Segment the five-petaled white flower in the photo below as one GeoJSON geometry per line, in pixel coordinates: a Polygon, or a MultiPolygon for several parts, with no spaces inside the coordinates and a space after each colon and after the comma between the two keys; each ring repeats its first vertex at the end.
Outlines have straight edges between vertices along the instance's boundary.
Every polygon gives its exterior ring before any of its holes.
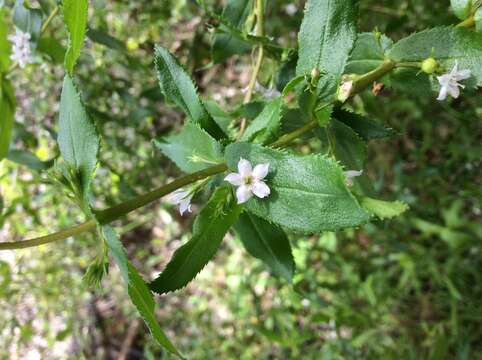
{"type": "Polygon", "coordinates": [[[254,195],[260,198],[264,198],[270,195],[270,189],[263,180],[267,175],[269,170],[269,164],[258,164],[253,169],[251,164],[248,160],[241,158],[238,163],[238,173],[231,173],[226,176],[224,180],[237,187],[236,194],[238,205],[246,202],[254,195]]]}
{"type": "Polygon", "coordinates": [[[182,217],[186,211],[191,212],[191,202],[193,195],[193,193],[185,190],[181,188],[172,193],[170,196],[169,201],[174,205],[179,205],[179,211],[182,217]]]}
{"type": "Polygon", "coordinates": [[[31,36],[29,33],[21,31],[22,30],[17,29],[15,34],[8,37],[12,44],[12,53],[10,57],[12,61],[17,62],[20,68],[24,68],[27,64],[31,62],[31,55],[30,42],[31,36]]]}
{"type": "Polygon", "coordinates": [[[456,60],[453,68],[450,72],[443,75],[437,77],[441,87],[437,100],[441,101],[446,99],[447,95],[450,95],[454,98],[458,98],[460,94],[460,89],[465,87],[459,83],[459,81],[467,79],[471,76],[471,71],[467,69],[465,70],[458,70],[458,63],[456,60]]]}
{"type": "Polygon", "coordinates": [[[346,178],[346,184],[349,186],[353,186],[353,178],[357,177],[362,175],[363,171],[363,170],[358,171],[356,170],[347,170],[349,171],[345,171],[344,174],[346,178]]]}

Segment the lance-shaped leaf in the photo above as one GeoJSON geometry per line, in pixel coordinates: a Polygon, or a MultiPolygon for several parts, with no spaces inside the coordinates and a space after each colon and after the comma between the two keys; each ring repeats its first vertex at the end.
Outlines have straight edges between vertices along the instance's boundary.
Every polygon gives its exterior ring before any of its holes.
{"type": "Polygon", "coordinates": [[[190,77],[174,57],[170,54],[168,50],[160,46],[156,46],[155,51],[155,63],[160,87],[166,99],[180,107],[190,119],[192,121],[198,124],[211,135],[217,139],[224,137],[224,133],[208,113],[202,103],[198,95],[196,87],[190,77]]]}
{"type": "Polygon", "coordinates": [[[7,71],[11,63],[10,55],[11,49],[11,44],[7,37],[8,35],[8,28],[6,22],[5,23],[6,17],[6,9],[0,8],[0,73],[7,71]]]}
{"type": "Polygon", "coordinates": [[[236,224],[235,228],[239,234],[241,240],[248,253],[266,263],[271,270],[275,275],[280,276],[291,282],[295,266],[290,244],[288,238],[282,229],[248,212],[241,214],[236,224]]]}
{"type": "Polygon", "coordinates": [[[128,292],[129,297],[146,324],[156,342],[170,352],[180,357],[182,357],[174,346],[164,333],[156,319],[155,312],[155,302],[152,295],[147,285],[134,267],[129,261],[125,251],[117,235],[111,227],[104,225],[101,229],[102,234],[109,248],[109,252],[114,259],[120,271],[128,292]]]}
{"type": "Polygon", "coordinates": [[[393,45],[387,55],[391,59],[397,61],[411,61],[418,62],[432,56],[444,66],[448,72],[456,61],[458,61],[459,69],[470,69],[472,77],[464,83],[470,85],[471,81],[478,86],[482,86],[482,34],[473,31],[469,29],[449,27],[440,27],[413,34],[401,40],[393,45]]]}
{"type": "Polygon", "coordinates": [[[392,218],[400,215],[409,209],[408,205],[400,201],[392,201],[392,202],[375,199],[367,197],[362,197],[360,201],[362,207],[372,214],[382,219],[392,218]]]}
{"type": "Polygon", "coordinates": [[[16,103],[12,86],[9,80],[0,77],[0,161],[7,156],[11,140],[14,118],[16,103]]]}
{"type": "Polygon", "coordinates": [[[390,128],[386,128],[374,121],[370,120],[363,116],[359,114],[344,110],[337,109],[334,113],[335,118],[351,128],[362,138],[365,140],[369,140],[393,136],[395,134],[394,130],[390,128]]]}
{"type": "Polygon", "coordinates": [[[247,128],[241,139],[243,141],[255,142],[265,144],[270,142],[275,139],[280,127],[280,123],[282,114],[281,108],[282,110],[283,101],[281,97],[278,97],[269,102],[264,108],[262,112],[253,120],[247,128]]]}
{"type": "Polygon", "coordinates": [[[64,21],[69,33],[69,46],[65,58],[65,68],[71,75],[75,65],[80,54],[80,52],[84,44],[84,40],[87,27],[88,5],[88,0],[63,0],[62,5],[64,17],[64,21]]]}
{"type": "Polygon", "coordinates": [[[15,150],[10,150],[7,157],[9,161],[15,162],[15,163],[26,166],[33,170],[39,171],[46,170],[53,166],[55,160],[42,161],[35,155],[29,151],[23,150],[17,150],[13,149],[15,150]]]}
{"type": "Polygon", "coordinates": [[[215,254],[229,228],[235,223],[242,209],[232,198],[231,192],[229,188],[218,188],[214,193],[208,203],[201,211],[194,223],[193,230],[193,234],[191,240],[179,248],[175,253],[173,257],[164,270],[150,285],[151,289],[158,293],[164,293],[177,290],[186,286],[204,267],[212,258],[215,254]]]}
{"type": "Polygon", "coordinates": [[[269,197],[263,199],[253,198],[245,204],[245,208],[256,215],[286,228],[305,233],[316,233],[361,225],[368,220],[368,215],[361,207],[346,185],[342,168],[334,161],[326,157],[318,155],[298,156],[285,152],[247,143],[237,143],[227,146],[225,153],[225,157],[230,168],[235,171],[240,158],[248,159],[252,164],[268,163],[270,169],[266,182],[272,191],[269,197]]]}
{"type": "MultiPolygon", "coordinates": [[[[217,63],[221,62],[235,54],[241,54],[249,50],[251,46],[245,42],[235,37],[228,32],[224,33],[215,33],[213,37],[212,54],[213,62],[217,63]]],[[[252,8],[252,0],[228,0],[221,16],[223,20],[227,22],[235,28],[241,30],[252,8]]],[[[223,24],[220,25],[220,30],[223,31],[223,24]]]]}
{"type": "Polygon", "coordinates": [[[89,117],[83,104],[80,96],[70,76],[66,75],[64,79],[60,103],[59,127],[58,142],[61,154],[64,159],[76,172],[79,177],[83,199],[87,199],[92,176],[96,166],[99,147],[99,137],[93,120],[89,117]]]}
{"type": "Polygon", "coordinates": [[[189,173],[195,172],[203,169],[215,163],[219,163],[223,162],[222,147],[218,142],[196,124],[192,123],[187,123],[181,131],[177,134],[166,137],[159,141],[155,141],[155,145],[183,171],[189,173]]]}
{"type": "Polygon", "coordinates": [[[350,52],[353,47],[356,37],[357,0],[308,0],[306,4],[304,17],[301,26],[298,39],[299,43],[299,58],[297,66],[297,75],[310,73],[313,68],[326,71],[338,79],[342,74],[350,52]]]}

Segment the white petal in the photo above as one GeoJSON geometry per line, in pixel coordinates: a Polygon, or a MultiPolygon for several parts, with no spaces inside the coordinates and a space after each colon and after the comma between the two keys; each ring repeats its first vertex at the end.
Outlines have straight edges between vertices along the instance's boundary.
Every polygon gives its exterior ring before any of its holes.
{"type": "Polygon", "coordinates": [[[354,170],[347,170],[349,171],[345,171],[344,174],[347,179],[349,179],[360,176],[363,174],[363,170],[358,171],[354,170]]]}
{"type": "Polygon", "coordinates": [[[449,85],[447,88],[448,93],[454,98],[458,98],[460,94],[460,90],[458,86],[456,85],[449,85]]]}
{"type": "Polygon", "coordinates": [[[247,185],[241,185],[236,191],[237,203],[240,204],[247,202],[252,196],[252,194],[251,187],[247,185]]]}
{"type": "Polygon", "coordinates": [[[470,78],[471,74],[471,71],[468,69],[464,69],[466,70],[461,70],[457,72],[457,73],[454,77],[456,81],[464,80],[470,78]]]}
{"type": "Polygon", "coordinates": [[[257,181],[252,184],[252,191],[254,194],[255,195],[260,198],[264,198],[270,195],[270,188],[262,181],[257,181]]]}
{"type": "Polygon", "coordinates": [[[456,73],[457,75],[458,69],[458,61],[456,60],[454,64],[454,66],[451,71],[450,74],[453,77],[456,73]]]}
{"type": "Polygon", "coordinates": [[[191,212],[191,202],[190,204],[192,197],[190,196],[181,201],[179,211],[181,216],[183,216],[183,215],[186,211],[191,212]]]}
{"type": "Polygon", "coordinates": [[[446,99],[447,95],[447,86],[442,86],[440,89],[439,94],[437,98],[437,100],[442,101],[446,99]]]}
{"type": "Polygon", "coordinates": [[[269,169],[269,163],[265,163],[265,164],[257,164],[253,170],[252,175],[255,179],[259,180],[264,178],[267,176],[269,169]]]}
{"type": "Polygon", "coordinates": [[[450,79],[451,79],[450,75],[446,74],[445,75],[439,76],[437,76],[437,79],[440,85],[442,86],[446,86],[450,83],[450,79]]]}
{"type": "Polygon", "coordinates": [[[226,181],[235,186],[239,186],[243,184],[243,179],[241,175],[237,173],[230,173],[223,179],[226,181]]]}
{"type": "Polygon", "coordinates": [[[169,197],[169,201],[170,203],[175,205],[180,204],[183,200],[184,199],[189,197],[189,193],[185,190],[183,188],[179,188],[181,189],[178,189],[172,193],[171,193],[169,197]]]}
{"type": "Polygon", "coordinates": [[[252,168],[251,164],[248,160],[241,158],[240,159],[238,163],[238,168],[239,176],[240,174],[242,178],[247,177],[251,176],[252,172],[252,168]]]}

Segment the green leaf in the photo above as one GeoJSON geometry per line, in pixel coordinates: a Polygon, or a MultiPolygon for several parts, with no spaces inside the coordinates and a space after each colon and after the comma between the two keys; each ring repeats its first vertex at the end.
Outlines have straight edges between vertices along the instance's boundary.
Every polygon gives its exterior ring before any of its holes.
{"type": "Polygon", "coordinates": [[[0,9],[0,73],[5,72],[9,67],[11,63],[10,55],[11,49],[11,44],[7,37],[8,35],[8,28],[6,22],[5,23],[6,17],[6,9],[0,9]]]}
{"type": "Polygon", "coordinates": [[[326,157],[318,155],[298,156],[285,152],[247,143],[235,143],[226,147],[225,156],[230,169],[236,170],[240,158],[248,159],[252,164],[269,163],[270,169],[266,182],[271,190],[271,195],[264,199],[253,198],[244,205],[246,209],[258,216],[289,229],[306,233],[316,233],[360,225],[368,220],[368,215],[360,206],[345,184],[345,178],[342,168],[334,161],[326,157]]]}
{"type": "Polygon", "coordinates": [[[186,286],[204,267],[212,258],[215,254],[229,228],[234,224],[240,213],[242,208],[233,201],[230,189],[226,188],[218,188],[214,193],[208,203],[201,211],[194,223],[192,239],[179,248],[175,253],[173,257],[164,270],[150,285],[151,289],[155,292],[160,293],[164,293],[177,290],[186,286]]]}
{"type": "Polygon", "coordinates": [[[395,201],[391,202],[379,200],[367,197],[362,197],[360,200],[362,207],[372,214],[382,219],[392,218],[400,215],[409,209],[408,205],[400,201],[395,201]]]}
{"type": "Polygon", "coordinates": [[[58,40],[52,37],[42,37],[38,44],[38,51],[43,53],[47,55],[54,63],[59,64],[64,62],[65,58],[65,54],[66,50],[60,43],[58,40]]]}
{"type": "Polygon", "coordinates": [[[378,40],[375,33],[360,33],[357,37],[353,50],[350,55],[348,62],[345,69],[345,73],[349,74],[353,73],[358,74],[364,74],[376,68],[384,61],[386,51],[392,46],[393,41],[384,35],[381,35],[378,40]]]}
{"type": "Polygon", "coordinates": [[[276,76],[276,87],[279,91],[283,91],[287,85],[292,79],[296,77],[296,68],[298,60],[298,54],[296,51],[292,51],[288,56],[286,60],[282,63],[278,72],[276,76]]]}
{"type": "Polygon", "coordinates": [[[339,110],[339,109],[335,111],[334,116],[335,118],[351,128],[362,138],[367,141],[368,140],[389,137],[394,135],[394,131],[390,128],[386,128],[374,121],[368,119],[362,115],[345,110],[339,110]]]}
{"type": "Polygon", "coordinates": [[[331,133],[334,139],[333,149],[336,159],[344,165],[346,170],[360,170],[364,168],[367,155],[367,147],[364,141],[349,127],[343,123],[333,118],[327,128],[331,133]]]}
{"type": "Polygon", "coordinates": [[[112,36],[106,32],[102,30],[89,28],[86,35],[92,41],[107,47],[118,51],[125,52],[126,48],[123,42],[112,36]]]}
{"type": "Polygon", "coordinates": [[[223,131],[227,136],[230,132],[230,126],[235,119],[232,115],[223,110],[217,103],[211,100],[205,100],[203,102],[206,109],[210,115],[217,124],[223,131]]]}
{"type": "Polygon", "coordinates": [[[451,7],[454,13],[458,18],[462,20],[466,19],[469,15],[472,7],[472,0],[451,0],[450,3],[451,3],[451,7]]]}
{"type": "Polygon", "coordinates": [[[387,54],[390,59],[397,61],[422,61],[430,56],[432,56],[444,66],[447,71],[451,69],[456,59],[459,63],[459,69],[470,69],[472,76],[467,83],[471,80],[475,79],[477,86],[482,86],[482,34],[473,31],[469,29],[449,27],[440,27],[413,34],[395,43],[387,54]]]}
{"type": "Polygon", "coordinates": [[[186,114],[190,120],[198,124],[211,135],[217,139],[223,138],[225,136],[223,132],[205,109],[201,101],[198,96],[196,87],[190,77],[173,56],[165,48],[156,45],[155,50],[155,63],[160,87],[166,99],[180,107],[186,114]]]}
{"type": "Polygon", "coordinates": [[[313,68],[326,71],[338,79],[344,70],[349,54],[353,47],[356,38],[357,0],[308,0],[306,4],[304,17],[301,26],[299,34],[299,58],[297,66],[297,74],[309,74],[313,68]]]}
{"type": "Polygon", "coordinates": [[[39,171],[46,170],[53,166],[54,162],[53,160],[46,161],[42,161],[36,156],[32,153],[28,151],[24,150],[10,150],[7,157],[9,161],[15,162],[15,163],[26,166],[33,170],[39,171]]]}
{"type": "Polygon", "coordinates": [[[156,319],[155,310],[155,302],[152,295],[147,285],[134,267],[129,261],[125,251],[117,235],[111,227],[104,225],[101,229],[102,234],[109,248],[110,253],[118,266],[124,281],[126,285],[129,297],[146,324],[156,342],[170,352],[180,357],[181,355],[164,333],[156,319]]]}
{"type": "Polygon", "coordinates": [[[92,175],[96,167],[99,148],[99,137],[93,120],[89,117],[81,100],[81,98],[72,80],[69,75],[65,75],[63,85],[60,103],[59,125],[58,142],[61,154],[65,161],[77,172],[80,182],[83,199],[87,198],[90,186],[92,175]]]}
{"type": "Polygon", "coordinates": [[[14,7],[13,20],[15,26],[21,30],[30,34],[32,44],[34,44],[39,40],[42,21],[42,14],[41,10],[28,8],[25,5],[23,0],[17,0],[14,7]]]}
{"type": "MultiPolygon", "coordinates": [[[[213,63],[218,63],[223,61],[231,56],[235,54],[241,54],[249,50],[252,46],[235,37],[227,31],[224,33],[215,33],[213,37],[212,54],[213,63]]],[[[228,0],[221,17],[225,21],[237,29],[242,30],[244,25],[253,5],[251,0],[228,0]]],[[[223,24],[220,24],[220,30],[223,31],[223,24]]]]}
{"type": "Polygon", "coordinates": [[[84,44],[84,40],[87,27],[88,5],[88,0],[62,0],[64,20],[69,33],[69,46],[65,58],[65,67],[69,74],[72,74],[75,65],[80,55],[80,52],[84,44]]]}
{"type": "Polygon", "coordinates": [[[16,105],[16,101],[13,90],[12,86],[9,80],[0,77],[0,161],[6,157],[8,153],[11,140],[16,105]]]}
{"type": "Polygon", "coordinates": [[[474,14],[475,27],[477,32],[482,32],[482,6],[478,8],[477,9],[474,14]]]}
{"type": "MultiPolygon", "coordinates": [[[[345,170],[364,170],[367,154],[367,145],[350,127],[335,119],[332,119],[325,129],[317,129],[316,132],[324,144],[329,144],[329,148],[336,160],[343,164],[345,170]]],[[[373,187],[366,174],[362,175],[353,179],[354,186],[353,188],[355,191],[364,193],[369,195],[373,193],[373,187]]]]}
{"type": "Polygon", "coordinates": [[[248,253],[266,263],[271,270],[275,275],[280,276],[291,282],[294,273],[295,265],[289,241],[286,235],[282,229],[250,213],[242,213],[235,226],[235,228],[239,234],[241,240],[248,253]]]}
{"type": "Polygon", "coordinates": [[[197,125],[193,123],[187,123],[184,127],[178,134],[172,135],[155,142],[156,147],[158,148],[168,157],[183,171],[189,173],[198,171],[210,166],[214,163],[219,163],[223,162],[222,147],[219,143],[206,132],[197,125]]]}
{"type": "Polygon", "coordinates": [[[263,110],[249,125],[240,140],[265,144],[272,142],[277,136],[280,126],[280,122],[282,114],[281,108],[282,110],[283,101],[281,97],[279,97],[272,100],[265,106],[263,110]]]}

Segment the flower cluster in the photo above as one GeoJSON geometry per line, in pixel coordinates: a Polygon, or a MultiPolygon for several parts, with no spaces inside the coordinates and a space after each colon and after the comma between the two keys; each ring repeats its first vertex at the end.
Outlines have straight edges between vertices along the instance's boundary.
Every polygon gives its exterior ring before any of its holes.
{"type": "Polygon", "coordinates": [[[21,31],[22,30],[17,29],[15,34],[8,36],[8,38],[12,44],[12,53],[10,57],[12,61],[17,62],[20,68],[24,68],[28,64],[31,62],[31,55],[30,42],[31,36],[29,33],[21,31]]]}

